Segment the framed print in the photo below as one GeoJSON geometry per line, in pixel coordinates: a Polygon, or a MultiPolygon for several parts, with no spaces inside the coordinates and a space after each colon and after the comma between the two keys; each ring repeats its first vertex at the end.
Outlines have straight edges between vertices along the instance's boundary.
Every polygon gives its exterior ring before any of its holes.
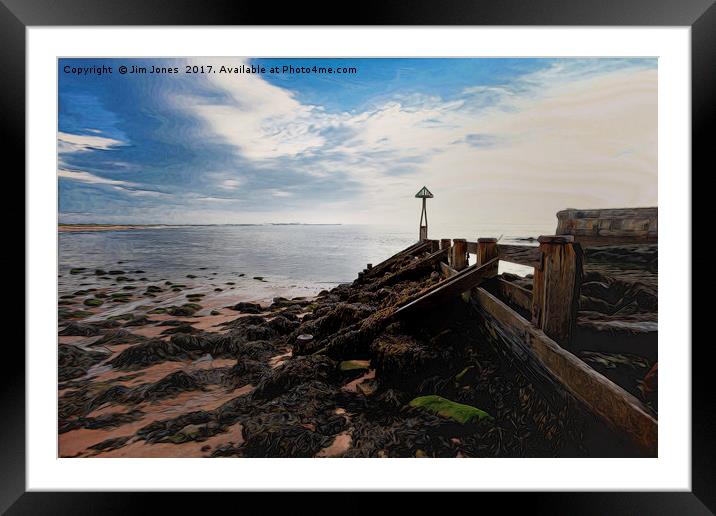
{"type": "Polygon", "coordinates": [[[134,491],[356,491],[355,501],[372,491],[532,491],[522,499],[538,511],[683,512],[707,514],[714,510],[711,433],[713,413],[704,380],[709,361],[703,346],[692,345],[691,170],[707,160],[705,138],[714,96],[714,8],[709,2],[601,4],[552,1],[497,7],[478,2],[375,4],[346,21],[296,8],[272,14],[252,5],[181,3],[169,14],[157,5],[3,1],[4,139],[24,165],[26,191],[26,349],[7,348],[9,364],[26,364],[4,377],[3,507],[9,514],[139,510],[145,502],[134,491]]]}

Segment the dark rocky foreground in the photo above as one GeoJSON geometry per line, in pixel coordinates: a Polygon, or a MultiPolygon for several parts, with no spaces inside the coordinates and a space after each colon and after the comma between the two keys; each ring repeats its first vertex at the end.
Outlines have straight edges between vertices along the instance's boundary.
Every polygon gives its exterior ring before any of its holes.
{"type": "MultiPolygon", "coordinates": [[[[373,279],[324,291],[313,299],[275,299],[269,306],[244,302],[227,307],[211,306],[211,295],[188,298],[189,302],[159,309],[140,304],[133,313],[102,318],[101,309],[85,302],[89,312],[61,306],[60,319],[58,430],[61,456],[349,457],[408,457],[617,456],[631,453],[594,419],[572,403],[555,403],[536,390],[516,368],[499,357],[483,337],[469,305],[458,298],[411,325],[394,319],[395,308],[440,280],[433,266],[415,268],[417,257],[406,257],[373,279]]],[[[602,274],[584,283],[603,283],[605,288],[589,287],[583,311],[612,316],[638,316],[657,309],[643,291],[602,274]]],[[[584,349],[580,357],[644,399],[644,377],[654,361],[614,358],[618,354],[584,349]]],[[[116,299],[117,291],[93,292],[91,299],[116,299]]],[[[160,296],[165,287],[147,288],[142,292],[160,296]]],[[[529,287],[529,279],[509,278],[529,287]]]]}

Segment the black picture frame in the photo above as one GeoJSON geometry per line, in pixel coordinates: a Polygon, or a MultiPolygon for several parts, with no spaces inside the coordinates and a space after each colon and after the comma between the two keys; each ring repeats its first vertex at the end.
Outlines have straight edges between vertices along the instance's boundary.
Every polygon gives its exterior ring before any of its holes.
{"type": "MultiPolygon", "coordinates": [[[[323,2],[271,4],[265,2],[189,0],[0,0],[0,90],[0,122],[4,154],[22,168],[25,163],[25,31],[28,26],[149,25],[462,25],[691,26],[692,120],[692,170],[712,171],[714,161],[707,135],[713,134],[713,116],[716,97],[716,7],[713,0],[525,0],[380,1],[366,0],[353,5],[323,2]]],[[[716,419],[710,384],[710,340],[692,347],[692,492],[665,492],[480,494],[481,501],[499,502],[501,513],[523,506],[535,514],[716,514],[716,456],[712,436],[716,434],[716,419]]],[[[3,423],[0,427],[0,510],[13,514],[91,514],[147,512],[150,502],[158,501],[167,513],[180,506],[183,513],[206,510],[207,504],[177,493],[49,493],[25,492],[25,356],[23,347],[6,342],[6,360],[15,367],[5,367],[0,377],[3,423]]],[[[343,510],[361,512],[370,507],[378,495],[353,493],[342,496],[339,501],[310,505],[311,512],[343,510]]],[[[243,494],[242,504],[265,503],[254,494],[243,494]]],[[[706,269],[705,256],[695,256],[692,265],[706,269]]],[[[285,498],[272,496],[271,509],[279,509],[285,498]]],[[[213,503],[236,495],[211,494],[213,503]]],[[[412,499],[423,504],[421,495],[412,499]]],[[[693,305],[697,315],[703,309],[693,305]]]]}

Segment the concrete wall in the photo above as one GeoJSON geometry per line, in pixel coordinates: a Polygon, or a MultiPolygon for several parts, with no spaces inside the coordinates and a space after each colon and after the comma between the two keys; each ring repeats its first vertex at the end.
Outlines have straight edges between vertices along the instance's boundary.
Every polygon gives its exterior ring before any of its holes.
{"type": "Polygon", "coordinates": [[[600,209],[589,210],[577,209],[567,209],[557,213],[558,222],[556,235],[573,235],[576,241],[586,245],[629,243],[640,243],[644,242],[655,243],[659,240],[657,226],[658,210],[655,206],[646,208],[600,209]]]}

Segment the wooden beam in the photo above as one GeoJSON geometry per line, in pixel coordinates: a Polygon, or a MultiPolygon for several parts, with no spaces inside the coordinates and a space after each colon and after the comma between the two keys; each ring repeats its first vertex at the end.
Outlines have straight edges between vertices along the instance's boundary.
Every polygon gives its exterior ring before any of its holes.
{"type": "Polygon", "coordinates": [[[478,243],[476,242],[472,242],[468,241],[467,244],[467,250],[468,254],[472,254],[477,255],[478,251],[478,243]]]}
{"type": "Polygon", "coordinates": [[[562,348],[544,333],[483,288],[477,288],[473,293],[474,304],[501,343],[508,347],[511,354],[517,358],[514,362],[532,378],[542,378],[562,386],[591,412],[597,416],[639,448],[645,455],[656,457],[658,452],[658,423],[638,399],[591,368],[572,354],[562,348]]]}
{"type": "Polygon", "coordinates": [[[501,298],[506,300],[510,303],[530,313],[532,306],[532,292],[514,283],[508,281],[502,278],[498,277],[494,282],[495,289],[501,298]]]}
{"type": "Polygon", "coordinates": [[[542,267],[535,269],[533,285],[532,323],[563,347],[569,347],[573,337],[578,307],[582,272],[582,252],[579,244],[574,244],[572,236],[540,236],[539,239],[542,256],[542,267]]]}
{"type": "Polygon", "coordinates": [[[429,242],[418,242],[405,249],[397,253],[380,263],[372,267],[366,275],[366,278],[376,277],[381,275],[397,261],[405,256],[417,254],[418,253],[429,249],[431,245],[429,242]]]}
{"type": "Polygon", "coordinates": [[[396,311],[395,315],[401,317],[408,317],[423,312],[428,309],[458,296],[463,293],[477,286],[484,281],[495,276],[495,269],[492,264],[497,262],[497,257],[491,261],[481,266],[476,264],[467,268],[450,278],[439,283],[425,293],[417,299],[407,304],[396,311]]]}
{"type": "Polygon", "coordinates": [[[402,281],[416,278],[426,273],[426,271],[436,266],[447,257],[447,250],[439,250],[415,261],[409,265],[382,279],[378,280],[380,286],[386,286],[393,285],[402,281]]]}
{"type": "Polygon", "coordinates": [[[501,244],[497,246],[500,259],[509,262],[532,267],[539,268],[541,265],[541,252],[539,247],[533,246],[511,245],[503,245],[501,244]]]}

